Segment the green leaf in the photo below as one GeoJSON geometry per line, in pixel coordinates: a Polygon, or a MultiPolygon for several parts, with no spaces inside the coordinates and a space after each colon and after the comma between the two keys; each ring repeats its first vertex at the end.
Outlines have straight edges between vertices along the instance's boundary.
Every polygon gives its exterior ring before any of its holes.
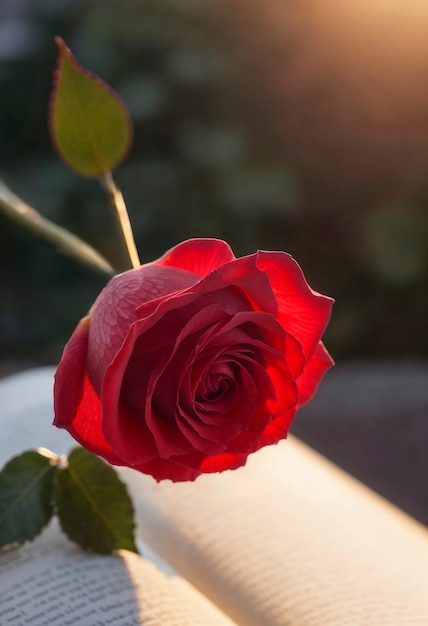
{"type": "Polygon", "coordinates": [[[49,119],[49,125],[52,141],[61,158],[73,169],[83,176],[100,176],[114,169],[127,154],[132,138],[132,126],[127,109],[117,94],[103,81],[80,65],[62,39],[57,36],[56,41],[59,51],[58,63],[54,76],[49,119]]]}
{"type": "Polygon", "coordinates": [[[132,504],[125,486],[120,480],[115,470],[99,458],[80,447],[76,447],[70,453],[67,466],[59,470],[55,497],[57,514],[64,532],[84,549],[103,554],[107,554],[119,549],[125,549],[138,552],[134,539],[135,524],[132,504]]]}
{"type": "Polygon", "coordinates": [[[4,467],[0,474],[0,547],[15,543],[22,543],[32,539],[40,533],[50,520],[53,514],[52,497],[56,458],[34,451],[27,451],[9,461],[4,467]]]}

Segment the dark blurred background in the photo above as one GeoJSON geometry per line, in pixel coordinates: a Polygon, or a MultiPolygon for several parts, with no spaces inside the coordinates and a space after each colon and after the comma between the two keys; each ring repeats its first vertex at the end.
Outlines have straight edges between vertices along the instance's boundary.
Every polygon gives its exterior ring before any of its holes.
{"type": "MultiPolygon", "coordinates": [[[[0,176],[15,192],[50,219],[71,229],[101,251],[114,264],[121,263],[114,218],[108,213],[102,191],[95,181],[77,177],[60,162],[49,143],[46,118],[56,51],[54,36],[61,35],[84,66],[103,77],[123,98],[135,123],[135,141],[128,159],[114,175],[124,194],[143,262],[154,259],[179,241],[196,235],[226,238],[238,256],[260,248],[286,250],[299,261],[312,287],[337,299],[325,341],[338,363],[360,361],[404,363],[426,361],[428,343],[428,3],[416,0],[322,0],[263,0],[86,0],[1,0],[0,7],[0,176]]],[[[56,363],[76,321],[86,313],[106,279],[57,253],[53,248],[0,216],[0,367],[3,374],[35,364],[56,363]]],[[[428,482],[427,463],[418,473],[428,482]]],[[[425,428],[423,454],[427,453],[428,437],[425,428]]]]}
{"type": "MultiPolygon", "coordinates": [[[[7,185],[46,216],[80,234],[114,262],[119,262],[114,218],[106,219],[105,197],[95,181],[78,178],[59,161],[48,140],[46,118],[56,51],[54,36],[60,34],[85,66],[104,77],[124,98],[135,124],[135,143],[128,159],[118,170],[115,177],[125,196],[142,258],[151,261],[180,240],[194,236],[213,236],[228,239],[237,254],[251,253],[258,248],[287,250],[297,258],[314,288],[334,296],[337,302],[325,341],[337,359],[426,357],[428,344],[428,39],[428,5],[416,1],[359,3],[325,0],[321,3],[242,0],[218,0],[214,4],[195,0],[97,0],[3,0],[0,5],[0,173],[7,185]]],[[[56,362],[66,338],[91,303],[105,280],[59,254],[0,215],[1,292],[0,345],[2,359],[56,362]]]]}

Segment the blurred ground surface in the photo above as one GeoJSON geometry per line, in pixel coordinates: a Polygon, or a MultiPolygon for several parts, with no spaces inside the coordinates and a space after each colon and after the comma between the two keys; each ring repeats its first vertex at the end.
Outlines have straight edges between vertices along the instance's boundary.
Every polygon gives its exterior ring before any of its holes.
{"type": "Polygon", "coordinates": [[[358,363],[339,364],[328,373],[313,401],[299,412],[292,427],[292,432],[323,454],[420,521],[428,526],[428,363],[372,363],[362,362],[358,363]]]}

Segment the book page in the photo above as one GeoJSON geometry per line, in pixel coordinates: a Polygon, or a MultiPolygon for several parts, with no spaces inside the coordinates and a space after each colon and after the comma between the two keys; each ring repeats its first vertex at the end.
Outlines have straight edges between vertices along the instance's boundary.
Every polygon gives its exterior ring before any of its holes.
{"type": "Polygon", "coordinates": [[[54,525],[33,542],[22,547],[0,554],[0,625],[5,626],[108,626],[137,626],[149,624],[153,626],[194,626],[198,624],[210,626],[233,626],[232,622],[180,577],[166,575],[153,564],[137,555],[122,550],[118,555],[102,556],[85,553],[62,536],[54,525]]]}
{"type": "Polygon", "coordinates": [[[39,626],[54,624],[72,625],[77,623],[104,624],[103,619],[108,618],[108,624],[121,624],[138,625],[138,604],[132,578],[126,567],[126,560],[119,557],[87,557],[74,548],[60,537],[58,532],[49,532],[31,544],[0,555],[0,623],[6,626],[18,623],[39,626]]]}

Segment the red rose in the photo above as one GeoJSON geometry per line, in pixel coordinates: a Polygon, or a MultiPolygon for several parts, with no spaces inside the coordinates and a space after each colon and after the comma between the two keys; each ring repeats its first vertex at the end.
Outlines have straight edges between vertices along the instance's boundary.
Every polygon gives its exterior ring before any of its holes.
{"type": "Polygon", "coordinates": [[[198,238],[181,243],[157,260],[114,277],[100,294],[87,317],[81,320],[65,349],[55,377],[55,426],[67,429],[80,444],[114,464],[128,466],[152,475],[158,480],[168,478],[174,481],[192,480],[202,473],[223,471],[243,465],[249,454],[286,436],[297,409],[311,398],[332,360],[320,341],[331,314],[332,300],[309,289],[299,265],[284,252],[260,252],[237,259],[224,241],[198,238]]]}

